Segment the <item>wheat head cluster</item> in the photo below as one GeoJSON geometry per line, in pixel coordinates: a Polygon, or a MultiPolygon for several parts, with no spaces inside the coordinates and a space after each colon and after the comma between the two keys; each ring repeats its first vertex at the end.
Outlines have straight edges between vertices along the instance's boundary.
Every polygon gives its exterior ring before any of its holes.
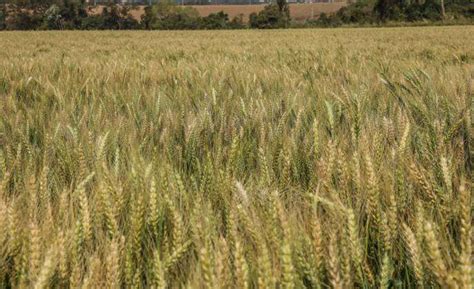
{"type": "Polygon", "coordinates": [[[472,289],[472,222],[473,114],[474,28],[468,27],[206,32],[6,32],[0,34],[0,288],[449,288],[472,289]]]}

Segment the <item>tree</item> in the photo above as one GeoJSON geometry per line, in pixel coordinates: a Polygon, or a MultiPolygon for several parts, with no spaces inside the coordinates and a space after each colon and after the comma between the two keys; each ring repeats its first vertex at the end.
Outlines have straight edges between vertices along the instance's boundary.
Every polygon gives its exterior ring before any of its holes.
{"type": "Polygon", "coordinates": [[[143,28],[148,30],[152,28],[151,27],[152,23],[156,20],[156,15],[153,10],[153,6],[150,5],[146,7],[145,6],[144,13],[141,17],[141,23],[143,27],[143,28]]]}
{"type": "Polygon", "coordinates": [[[162,29],[166,30],[185,29],[195,29],[199,28],[200,20],[199,14],[196,8],[179,6],[172,0],[164,0],[155,5],[149,7],[145,10],[145,14],[142,18],[143,25],[148,29],[162,29]]]}
{"type": "Polygon", "coordinates": [[[229,27],[229,21],[228,14],[225,13],[221,11],[221,12],[216,13],[212,13],[205,17],[201,17],[201,23],[200,28],[207,29],[225,29],[229,27]]]}
{"type": "Polygon", "coordinates": [[[401,13],[400,8],[400,1],[398,0],[378,0],[375,5],[374,7],[374,11],[377,15],[378,19],[382,21],[391,20],[400,20],[401,13]]]}
{"type": "Polygon", "coordinates": [[[441,18],[444,19],[446,15],[445,10],[444,0],[440,0],[441,12],[441,18]]]}
{"type": "Polygon", "coordinates": [[[50,8],[46,10],[44,17],[44,28],[47,29],[61,29],[61,20],[62,16],[60,12],[61,12],[61,10],[59,6],[55,4],[53,4],[50,8]]]}
{"type": "Polygon", "coordinates": [[[62,0],[62,4],[60,5],[61,9],[60,13],[61,15],[64,28],[71,29],[80,28],[84,19],[88,17],[88,12],[87,14],[86,6],[83,0],[77,1],[79,0],[62,0]]]}
{"type": "Polygon", "coordinates": [[[249,21],[250,27],[255,28],[280,28],[289,27],[290,17],[288,6],[285,0],[278,0],[278,4],[270,4],[264,7],[264,9],[258,13],[253,13],[249,15],[249,21]]]}
{"type": "Polygon", "coordinates": [[[43,29],[78,29],[82,27],[82,23],[88,16],[85,4],[83,0],[58,0],[57,4],[53,4],[44,12],[43,17],[43,29]]]}
{"type": "Polygon", "coordinates": [[[37,10],[34,5],[32,7],[30,2],[23,1],[19,1],[14,4],[9,5],[8,10],[8,16],[6,22],[7,29],[14,30],[32,30],[39,29],[41,26],[44,13],[47,7],[40,5],[37,10]]]}
{"type": "Polygon", "coordinates": [[[277,0],[277,4],[279,11],[282,16],[284,15],[285,17],[289,19],[290,17],[289,5],[288,4],[286,0],[277,0]]]}
{"type": "Polygon", "coordinates": [[[236,16],[230,21],[230,27],[233,29],[242,29],[246,27],[243,20],[243,14],[240,14],[236,16]]]}
{"type": "Polygon", "coordinates": [[[6,28],[6,24],[7,12],[6,5],[2,5],[0,8],[0,30],[5,30],[6,28]]]}

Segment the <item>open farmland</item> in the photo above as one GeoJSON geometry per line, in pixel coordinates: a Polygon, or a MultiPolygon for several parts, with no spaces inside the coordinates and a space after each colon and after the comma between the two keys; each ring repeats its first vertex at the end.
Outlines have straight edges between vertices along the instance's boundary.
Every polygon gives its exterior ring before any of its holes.
{"type": "MultiPolygon", "coordinates": [[[[322,13],[334,13],[348,4],[345,2],[335,2],[333,3],[323,3],[289,4],[290,10],[290,14],[293,19],[298,21],[316,18],[322,13]]],[[[243,14],[245,22],[251,13],[257,13],[263,10],[266,5],[199,5],[192,7],[196,8],[201,16],[206,16],[212,13],[216,13],[222,11],[228,14],[231,19],[242,14],[243,14]]]]}
{"type": "Polygon", "coordinates": [[[473,115],[474,27],[459,27],[257,31],[125,32],[0,32],[0,288],[411,288],[471,288],[471,194],[473,159],[473,115]]]}
{"type": "MultiPolygon", "coordinates": [[[[334,2],[332,3],[312,3],[290,4],[289,3],[291,18],[297,21],[301,21],[316,18],[322,13],[334,13],[348,4],[345,2],[334,2]]],[[[228,14],[230,19],[242,15],[244,21],[248,21],[249,15],[252,13],[258,13],[264,9],[265,5],[193,5],[189,6],[196,9],[201,17],[205,17],[212,13],[217,13],[222,11],[227,14],[228,14]]],[[[142,15],[144,14],[144,6],[139,6],[130,11],[135,19],[140,20],[142,15]]],[[[98,8],[93,10],[95,14],[102,11],[103,7],[98,8]]]]}

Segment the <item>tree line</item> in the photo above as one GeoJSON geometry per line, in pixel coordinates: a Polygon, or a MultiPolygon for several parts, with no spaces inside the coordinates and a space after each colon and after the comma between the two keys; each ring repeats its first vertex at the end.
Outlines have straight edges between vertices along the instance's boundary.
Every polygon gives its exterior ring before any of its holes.
{"type": "Polygon", "coordinates": [[[324,14],[320,15],[317,21],[321,26],[337,26],[345,24],[373,24],[391,22],[415,22],[428,21],[432,22],[441,21],[448,21],[452,23],[460,22],[465,23],[472,23],[474,20],[474,1],[470,0],[361,0],[340,9],[336,14],[328,16],[324,14]]]}
{"type": "Polygon", "coordinates": [[[322,14],[316,19],[308,20],[303,23],[297,23],[291,20],[289,6],[286,0],[277,0],[265,6],[263,10],[249,15],[249,21],[245,22],[242,15],[230,19],[225,12],[214,13],[204,17],[200,16],[197,10],[189,6],[178,6],[174,0],[163,0],[158,3],[146,7],[144,13],[139,20],[134,18],[131,13],[135,6],[121,6],[112,2],[99,9],[94,9],[86,4],[84,0],[24,0],[4,1],[0,0],[0,30],[120,30],[143,29],[151,30],[158,29],[166,30],[181,29],[217,29],[270,28],[338,26],[348,24],[382,24],[388,21],[403,21],[403,22],[452,20],[474,21],[474,3],[470,0],[360,0],[343,8],[336,13],[330,15],[322,14]]]}

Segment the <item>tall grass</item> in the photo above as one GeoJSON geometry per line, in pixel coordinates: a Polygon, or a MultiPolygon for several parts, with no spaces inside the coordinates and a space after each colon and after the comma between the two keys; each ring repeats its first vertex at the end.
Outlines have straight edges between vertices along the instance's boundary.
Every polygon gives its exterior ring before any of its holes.
{"type": "Polygon", "coordinates": [[[437,28],[213,32],[132,32],[0,33],[0,287],[7,288],[348,288],[472,288],[471,252],[473,137],[472,127],[474,43],[472,27],[437,28]]]}

